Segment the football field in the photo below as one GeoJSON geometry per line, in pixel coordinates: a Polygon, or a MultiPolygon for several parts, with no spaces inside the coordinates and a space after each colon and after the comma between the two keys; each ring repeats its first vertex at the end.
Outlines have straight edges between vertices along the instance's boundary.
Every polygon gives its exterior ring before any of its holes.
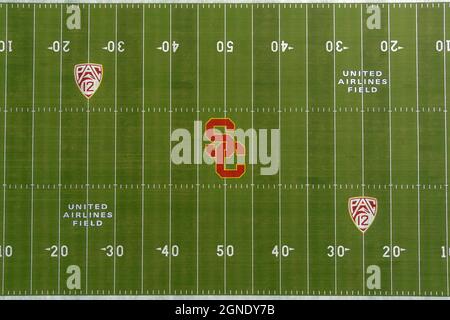
{"type": "MultiPolygon", "coordinates": [[[[449,260],[448,131],[447,105],[450,91],[450,9],[449,3],[409,4],[246,4],[191,3],[57,4],[0,3],[0,227],[0,296],[225,296],[450,296],[449,260]],[[218,163],[207,163],[205,129],[209,120],[230,119],[238,129],[255,134],[244,137],[245,171],[239,179],[221,175],[218,163]],[[352,197],[368,203],[358,220],[351,202],[352,197]]],[[[226,168],[240,167],[227,162],[226,168]]]]}

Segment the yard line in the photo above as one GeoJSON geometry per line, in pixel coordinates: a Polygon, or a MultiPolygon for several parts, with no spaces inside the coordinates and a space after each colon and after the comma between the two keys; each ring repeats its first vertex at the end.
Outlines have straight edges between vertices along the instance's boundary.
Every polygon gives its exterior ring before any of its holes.
{"type": "MultiPolygon", "coordinates": [[[[254,162],[253,147],[252,145],[251,160],[252,158],[251,164],[252,162],[251,169],[251,221],[252,219],[251,228],[251,282],[252,294],[254,294],[254,162]]],[[[253,10],[254,6],[251,4],[251,126],[254,130],[254,14],[253,10]]]]}
{"type": "MultiPolygon", "coordinates": [[[[279,48],[278,53],[278,121],[280,136],[280,142],[281,140],[281,47],[280,49],[281,43],[281,3],[278,6],[278,44],[279,48]]],[[[280,155],[278,178],[278,207],[279,229],[279,251],[282,247],[282,230],[281,193],[281,157],[280,155]]],[[[279,258],[279,289],[280,295],[282,292],[282,256],[280,253],[279,258]]]]}
{"type": "MultiPolygon", "coordinates": [[[[334,200],[334,245],[335,251],[337,246],[337,204],[336,185],[337,187],[336,180],[336,53],[333,49],[333,165],[334,171],[333,178],[334,200]]],[[[337,256],[335,253],[334,260],[334,278],[335,294],[337,294],[337,256]]],[[[336,42],[335,27],[335,4],[333,4],[333,46],[336,42]]]]}
{"type": "MultiPolygon", "coordinates": [[[[4,77],[5,81],[4,88],[4,133],[3,156],[3,220],[2,249],[4,252],[6,236],[5,235],[6,230],[5,226],[6,222],[6,169],[7,165],[6,161],[7,141],[7,96],[8,64],[8,50],[5,50],[5,70],[4,77]]],[[[5,43],[8,43],[8,4],[5,4],[5,43]]],[[[2,295],[4,295],[5,287],[5,258],[3,255],[2,262],[2,295]]]]}
{"type": "MultiPolygon", "coordinates": [[[[224,248],[225,252],[223,256],[224,258],[224,294],[226,294],[227,288],[227,256],[226,252],[227,244],[227,178],[223,178],[224,182],[223,184],[224,188],[224,248]]],[[[227,12],[226,10],[227,4],[224,4],[224,51],[223,49],[224,55],[224,117],[227,118],[227,58],[226,51],[227,51],[226,47],[227,39],[227,22],[226,24],[227,16],[227,12]]]]}
{"type": "MultiPolygon", "coordinates": [[[[62,50],[60,50],[59,73],[59,116],[58,151],[58,249],[60,252],[61,242],[61,141],[62,135],[61,137],[62,129],[62,55],[62,50]]],[[[62,44],[62,35],[63,29],[62,25],[63,17],[63,4],[61,4],[60,11],[60,44],[62,44]]],[[[60,282],[61,256],[62,255],[58,254],[58,294],[60,294],[60,282]]]]}
{"type": "Polygon", "coordinates": [[[305,42],[306,48],[305,52],[306,60],[305,66],[306,72],[305,71],[306,81],[306,110],[305,114],[306,118],[306,233],[307,241],[306,245],[307,275],[307,294],[309,294],[310,278],[309,280],[310,275],[309,240],[309,64],[309,50],[308,43],[309,39],[308,37],[309,33],[308,26],[308,4],[305,4],[306,8],[306,13],[305,26],[306,30],[305,35],[305,42]]]}
{"type": "Polygon", "coordinates": [[[31,216],[30,219],[30,278],[30,294],[32,294],[33,286],[33,256],[34,218],[34,155],[35,147],[34,149],[35,131],[34,133],[35,127],[35,37],[35,23],[36,19],[35,5],[33,5],[33,36],[32,59],[32,114],[31,153],[31,191],[30,200],[31,204],[30,211],[31,216]]]}
{"type": "Polygon", "coordinates": [[[145,193],[145,133],[145,4],[142,4],[142,130],[142,143],[141,148],[142,152],[141,167],[141,227],[141,294],[144,294],[144,225],[145,219],[144,215],[145,193]]]}
{"type": "MultiPolygon", "coordinates": [[[[115,48],[114,53],[114,210],[113,217],[114,215],[113,238],[114,249],[113,260],[113,292],[116,293],[116,258],[117,224],[117,111],[118,113],[117,106],[117,48],[115,48]]],[[[117,35],[118,31],[117,20],[117,9],[118,5],[116,3],[115,8],[115,45],[117,46],[118,37],[117,35]]]]}
{"type": "MultiPolygon", "coordinates": [[[[89,146],[90,116],[90,108],[89,99],[87,99],[87,108],[86,119],[87,117],[86,124],[87,125],[86,132],[87,135],[86,140],[86,210],[85,208],[87,214],[86,219],[87,224],[86,227],[86,236],[85,257],[85,262],[86,266],[85,275],[85,291],[88,295],[88,287],[89,249],[89,213],[88,209],[89,199],[89,146]]],[[[90,4],[88,4],[88,19],[87,52],[87,56],[88,64],[90,61],[90,4]]]]}
{"type": "MultiPolygon", "coordinates": [[[[362,89],[361,96],[361,176],[362,196],[364,196],[365,190],[365,165],[364,167],[365,160],[364,155],[365,151],[364,146],[364,81],[363,83],[364,78],[363,74],[364,66],[364,51],[363,22],[363,8],[364,4],[360,4],[360,48],[361,70],[362,89]]],[[[362,286],[363,296],[365,293],[365,236],[363,232],[362,237],[362,286]]]]}
{"type": "MultiPolygon", "coordinates": [[[[196,291],[199,295],[199,204],[199,164],[197,160],[196,171],[196,291]]],[[[199,43],[200,39],[199,28],[199,4],[197,4],[196,11],[196,36],[197,38],[196,49],[196,107],[197,121],[199,121],[200,104],[199,101],[200,96],[199,95],[199,43]]],[[[197,156],[199,160],[201,156],[201,148],[199,148],[197,156]]]]}
{"type": "Polygon", "coordinates": [[[172,48],[172,4],[169,4],[169,42],[170,46],[169,55],[169,236],[168,273],[168,290],[171,295],[171,281],[172,283],[171,274],[171,268],[172,240],[172,174],[171,151],[171,143],[172,119],[172,48]]]}
{"type": "Polygon", "coordinates": [[[418,290],[419,296],[421,293],[421,238],[420,205],[420,136],[419,99],[419,87],[418,72],[419,74],[418,65],[418,26],[417,22],[418,20],[418,16],[417,3],[415,6],[415,45],[416,79],[416,124],[417,158],[417,186],[417,212],[418,230],[417,228],[418,236],[418,290]]]}
{"type": "MultiPolygon", "coordinates": [[[[449,271],[448,266],[449,268],[448,249],[448,161],[448,157],[447,153],[448,149],[447,124],[447,84],[446,75],[447,77],[446,68],[446,51],[444,48],[443,53],[443,60],[444,78],[443,76],[444,84],[444,91],[443,89],[444,97],[444,115],[445,135],[444,139],[445,143],[445,204],[446,229],[446,247],[447,245],[446,252],[447,252],[446,257],[446,283],[447,297],[450,293],[449,282],[449,271]]],[[[446,42],[446,7],[447,6],[443,5],[443,34],[444,42],[446,42]]]]}
{"type": "MultiPolygon", "coordinates": [[[[389,198],[390,228],[390,250],[392,254],[393,234],[393,219],[392,202],[393,198],[392,181],[392,115],[391,92],[391,51],[389,47],[388,54],[388,96],[389,118],[389,198]]],[[[390,258],[390,286],[391,296],[393,293],[393,256],[391,253],[390,258]]],[[[390,4],[387,5],[388,11],[388,44],[390,47],[391,40],[390,17],[390,4]]]]}

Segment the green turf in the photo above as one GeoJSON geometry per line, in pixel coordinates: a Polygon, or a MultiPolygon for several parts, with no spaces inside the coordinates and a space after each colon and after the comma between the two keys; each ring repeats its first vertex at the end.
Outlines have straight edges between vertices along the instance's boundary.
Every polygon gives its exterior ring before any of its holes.
{"type": "Polygon", "coordinates": [[[81,5],[81,30],[66,29],[67,5],[0,4],[0,41],[12,40],[12,52],[0,52],[0,180],[3,187],[0,196],[0,294],[4,296],[25,295],[348,295],[392,295],[449,296],[448,260],[440,247],[448,248],[446,97],[450,61],[444,51],[436,52],[436,42],[450,35],[449,5],[380,4],[381,29],[367,29],[367,5],[291,4],[281,5],[217,4],[81,5]],[[211,165],[170,165],[170,131],[186,127],[193,135],[194,121],[227,116],[241,128],[281,129],[281,167],[278,175],[260,175],[261,164],[247,165],[247,173],[240,179],[220,179],[211,165]],[[114,216],[103,220],[103,227],[75,227],[63,214],[71,203],[105,203],[114,216]],[[336,84],[343,70],[381,70],[389,85],[378,86],[378,93],[347,93],[346,86],[336,84]],[[350,219],[347,207],[348,197],[363,195],[377,197],[380,206],[374,223],[363,236],[350,219]],[[88,103],[74,82],[73,65],[86,62],[101,63],[105,71],[100,89],[88,103]],[[379,266],[382,284],[374,290],[366,286],[368,266],[379,266]],[[68,266],[80,267],[81,281],[79,289],[67,288],[68,266]],[[47,47],[59,40],[70,41],[70,52],[53,52],[47,47]],[[335,39],[349,48],[341,52],[327,52],[325,44],[335,39]],[[400,51],[381,52],[381,41],[398,40],[400,51]],[[217,41],[234,41],[234,52],[222,53],[216,50],[217,41]],[[272,41],[285,41],[294,49],[283,52],[271,52],[272,41]],[[275,245],[293,248],[288,257],[275,257],[271,252],[275,245]],[[123,41],[124,52],[112,52],[102,49],[110,41],[123,41]],[[156,49],[165,41],[176,41],[180,46],[175,53],[156,49]],[[234,255],[226,257],[217,255],[217,245],[233,246],[234,255]],[[51,256],[51,246],[68,246],[68,256],[51,256]],[[328,257],[329,247],[351,249],[342,257],[328,257]],[[178,255],[166,256],[156,249],[168,245],[179,249],[178,255]],[[383,257],[385,248],[404,248],[399,257],[383,257]],[[108,256],[103,249],[111,245],[124,254],[108,256]]]}

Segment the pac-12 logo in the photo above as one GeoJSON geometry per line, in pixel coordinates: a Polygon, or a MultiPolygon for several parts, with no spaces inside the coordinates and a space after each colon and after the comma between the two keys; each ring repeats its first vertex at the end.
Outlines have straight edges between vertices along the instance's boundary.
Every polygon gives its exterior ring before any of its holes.
{"type": "Polygon", "coordinates": [[[364,233],[371,225],[376,217],[378,205],[376,198],[370,197],[361,196],[359,197],[353,197],[349,198],[348,203],[348,208],[351,218],[355,225],[360,231],[364,233]]]}
{"type": "Polygon", "coordinates": [[[245,160],[245,146],[234,139],[233,133],[235,129],[235,124],[230,118],[212,118],[205,124],[205,134],[211,143],[206,146],[206,151],[209,156],[215,160],[215,170],[218,175],[223,178],[239,178],[244,174],[246,169],[245,160]],[[227,167],[227,162],[229,165],[229,162],[233,163],[233,167],[227,167]],[[223,128],[224,132],[222,132],[216,129],[217,128],[223,128]],[[234,161],[234,157],[236,157],[236,161],[234,161]]]}
{"type": "Polygon", "coordinates": [[[76,64],[74,68],[74,73],[75,81],[79,89],[84,96],[89,99],[93,96],[99,87],[101,83],[103,75],[103,67],[101,64],[89,63],[76,64]]]}

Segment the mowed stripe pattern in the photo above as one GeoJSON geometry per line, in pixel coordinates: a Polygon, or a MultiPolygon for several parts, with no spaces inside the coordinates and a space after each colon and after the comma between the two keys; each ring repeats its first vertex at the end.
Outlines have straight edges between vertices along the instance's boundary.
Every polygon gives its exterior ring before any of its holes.
{"type": "Polygon", "coordinates": [[[367,19],[378,11],[365,4],[225,4],[68,4],[0,4],[0,165],[5,177],[0,202],[0,295],[355,295],[448,296],[447,100],[447,61],[450,5],[436,4],[378,4],[380,28],[369,29],[367,19]],[[280,169],[276,175],[264,176],[259,173],[264,164],[248,165],[246,174],[241,179],[219,179],[212,165],[177,165],[169,162],[171,129],[186,128],[194,135],[194,121],[224,116],[224,112],[240,128],[281,129],[280,169]],[[352,222],[347,208],[349,198],[363,195],[378,198],[377,218],[364,236],[352,222]],[[88,103],[74,82],[73,65],[89,62],[103,64],[103,84],[88,103]],[[373,93],[350,92],[338,81],[346,70],[360,70],[379,71],[388,82],[373,93]],[[97,219],[67,218],[63,215],[74,204],[104,204],[102,226],[84,226],[97,219]],[[80,29],[68,29],[67,21],[76,6],[80,11],[80,29]],[[80,271],[80,286],[71,275],[80,271]],[[371,276],[375,270],[380,275],[378,284],[371,276]]]}

